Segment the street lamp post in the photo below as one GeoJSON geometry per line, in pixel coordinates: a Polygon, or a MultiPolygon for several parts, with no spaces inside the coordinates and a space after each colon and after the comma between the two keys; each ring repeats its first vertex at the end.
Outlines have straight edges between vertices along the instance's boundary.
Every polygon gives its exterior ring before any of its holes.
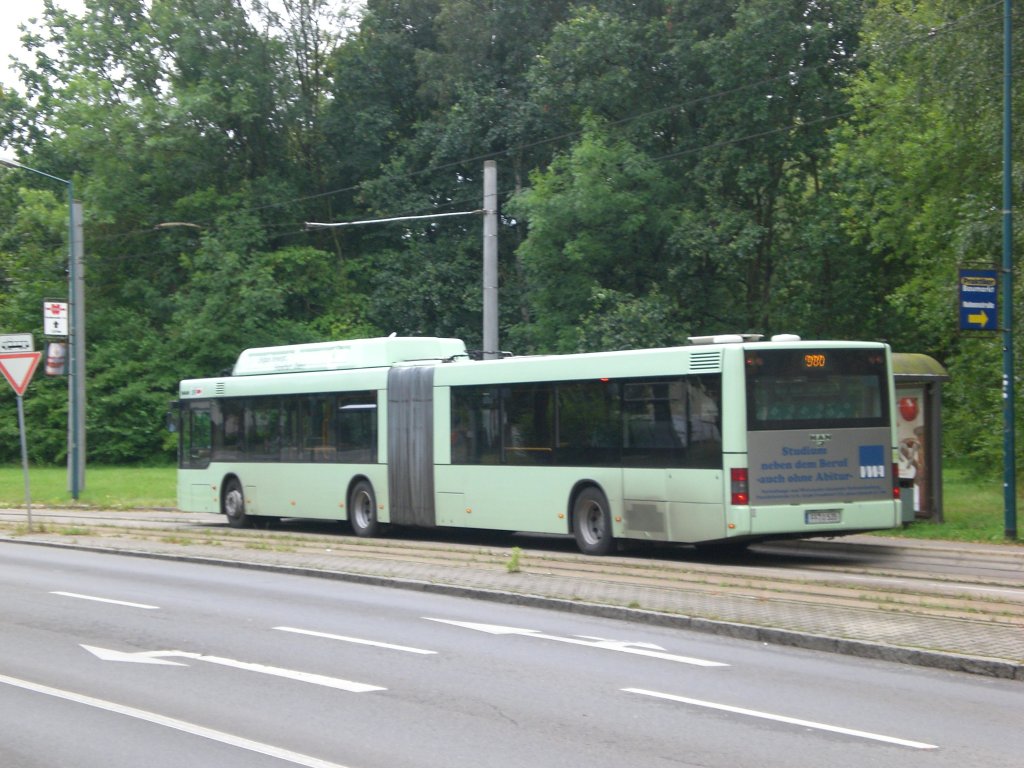
{"type": "Polygon", "coordinates": [[[82,212],[81,204],[74,200],[73,181],[55,176],[7,158],[0,158],[0,163],[6,166],[31,172],[67,186],[68,210],[69,272],[68,282],[69,316],[68,333],[69,343],[68,422],[68,488],[73,499],[77,500],[85,482],[85,447],[86,439],[85,416],[85,329],[82,212]]]}

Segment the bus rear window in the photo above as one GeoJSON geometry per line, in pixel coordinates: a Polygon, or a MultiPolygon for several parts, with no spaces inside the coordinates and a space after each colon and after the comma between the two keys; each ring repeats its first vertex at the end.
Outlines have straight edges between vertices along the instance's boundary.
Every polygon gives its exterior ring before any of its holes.
{"type": "Polygon", "coordinates": [[[823,349],[751,350],[746,353],[748,430],[766,430],[884,426],[888,424],[889,413],[886,358],[883,350],[877,349],[823,349]]]}

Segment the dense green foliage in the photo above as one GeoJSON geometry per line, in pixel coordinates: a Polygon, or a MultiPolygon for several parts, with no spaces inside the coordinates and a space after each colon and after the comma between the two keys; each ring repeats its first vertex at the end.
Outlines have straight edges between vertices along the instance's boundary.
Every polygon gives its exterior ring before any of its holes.
{"type": "MultiPolygon", "coordinates": [[[[979,0],[370,0],[349,10],[327,0],[283,0],[268,7],[258,0],[88,0],[81,18],[51,6],[23,39],[34,59],[0,95],[0,144],[27,166],[73,181],[85,209],[89,461],[103,463],[164,461],[172,455],[162,416],[180,378],[219,373],[243,347],[394,333],[464,337],[471,348],[481,345],[481,220],[467,216],[329,229],[306,229],[305,222],[337,222],[479,210],[483,160],[498,160],[502,211],[500,254],[502,347],[523,354],[678,344],[688,335],[732,331],[795,332],[809,337],[886,338],[899,350],[931,353],[954,374],[946,393],[947,447],[981,465],[997,463],[1001,440],[999,348],[994,337],[958,335],[954,310],[957,266],[992,265],[1000,254],[1001,2],[979,0]]],[[[0,169],[0,332],[41,332],[40,301],[66,295],[67,212],[64,186],[26,171],[0,169]]],[[[66,381],[38,376],[25,399],[34,462],[61,463],[65,452],[66,381]]],[[[0,392],[0,462],[18,458],[13,394],[0,392]]]]}

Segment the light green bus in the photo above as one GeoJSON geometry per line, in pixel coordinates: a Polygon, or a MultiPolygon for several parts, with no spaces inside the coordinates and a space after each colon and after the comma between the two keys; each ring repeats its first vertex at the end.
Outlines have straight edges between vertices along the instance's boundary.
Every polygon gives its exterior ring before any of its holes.
{"type": "Polygon", "coordinates": [[[260,517],[347,519],[357,536],[377,536],[384,526],[453,527],[568,535],[585,554],[607,554],[623,539],[737,548],[759,540],[848,534],[900,526],[891,353],[886,344],[727,335],[695,338],[681,347],[568,355],[472,360],[459,339],[392,337],[244,350],[230,376],[182,381],[176,406],[180,436],[178,498],[181,510],[223,513],[231,526],[247,526],[260,517]]]}

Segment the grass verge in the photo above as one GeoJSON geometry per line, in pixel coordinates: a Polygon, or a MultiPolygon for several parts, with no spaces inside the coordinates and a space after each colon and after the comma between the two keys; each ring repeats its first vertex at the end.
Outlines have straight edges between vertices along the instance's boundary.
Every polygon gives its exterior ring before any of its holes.
{"type": "MultiPolygon", "coordinates": [[[[79,505],[83,506],[116,509],[151,508],[171,508],[176,506],[176,468],[172,466],[148,468],[127,467],[89,466],[86,471],[85,485],[77,502],[73,501],[67,488],[67,470],[63,467],[30,467],[29,472],[29,485],[30,497],[33,505],[58,507],[79,505]]],[[[17,508],[25,506],[25,483],[24,474],[20,466],[0,466],[0,505],[17,508]]]]}
{"type": "MultiPolygon", "coordinates": [[[[947,465],[943,472],[943,522],[938,524],[928,521],[917,521],[895,534],[901,537],[988,543],[1009,543],[1005,537],[1005,517],[1002,479],[981,477],[967,468],[947,465]]],[[[1022,499],[1018,492],[1017,509],[1017,529],[1021,531],[1022,499]]]]}

